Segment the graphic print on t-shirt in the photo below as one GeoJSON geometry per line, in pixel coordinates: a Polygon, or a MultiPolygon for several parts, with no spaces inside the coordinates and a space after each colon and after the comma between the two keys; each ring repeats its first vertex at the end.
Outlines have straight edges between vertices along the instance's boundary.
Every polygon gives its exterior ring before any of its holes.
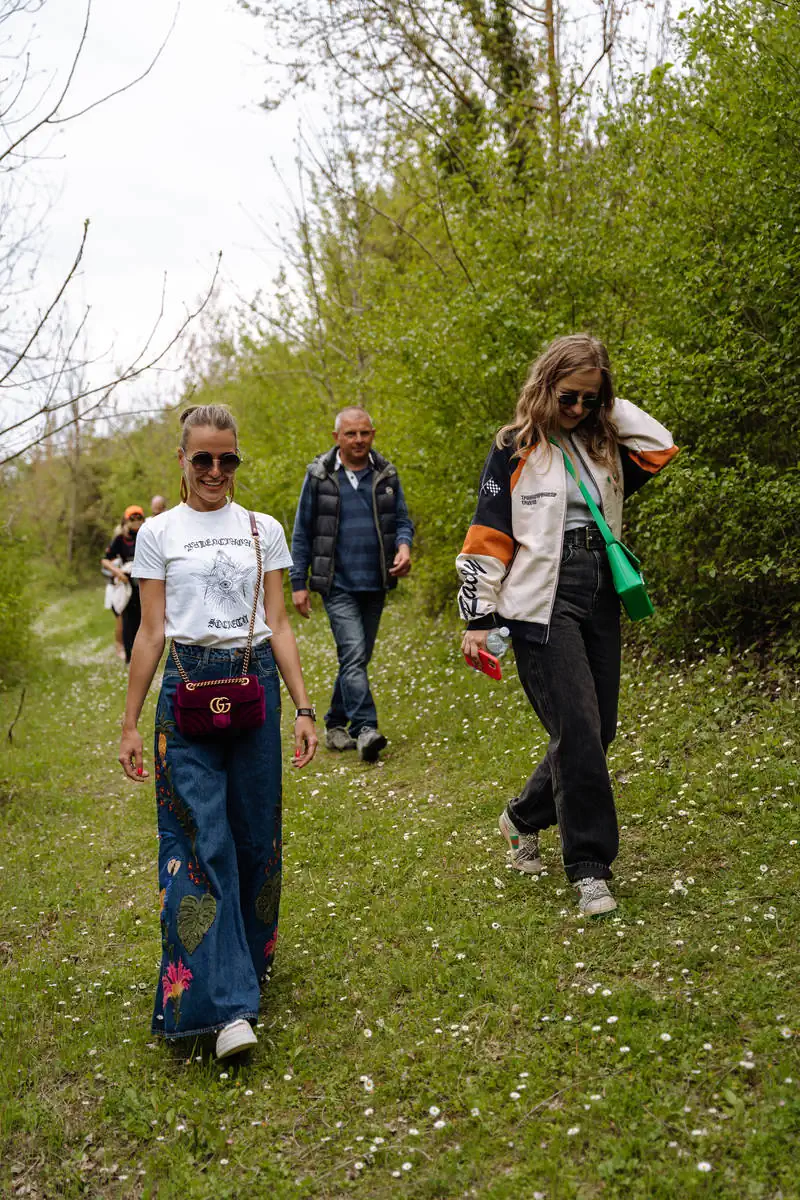
{"type": "Polygon", "coordinates": [[[204,601],[226,614],[237,608],[243,603],[247,604],[247,586],[256,569],[255,566],[247,566],[236,562],[222,550],[218,550],[211,565],[194,574],[204,584],[204,601]]]}

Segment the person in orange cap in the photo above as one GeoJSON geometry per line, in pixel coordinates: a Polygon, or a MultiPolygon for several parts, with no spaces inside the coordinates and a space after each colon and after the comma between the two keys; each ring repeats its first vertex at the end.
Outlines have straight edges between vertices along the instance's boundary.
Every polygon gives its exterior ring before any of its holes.
{"type": "Polygon", "coordinates": [[[121,611],[123,644],[126,664],[130,662],[131,652],[141,618],[141,612],[138,582],[130,577],[130,573],[133,563],[137,535],[145,518],[143,507],[136,505],[130,505],[124,511],[122,526],[122,532],[113,538],[100,565],[110,572],[113,580],[125,585],[128,591],[127,599],[121,611]]]}

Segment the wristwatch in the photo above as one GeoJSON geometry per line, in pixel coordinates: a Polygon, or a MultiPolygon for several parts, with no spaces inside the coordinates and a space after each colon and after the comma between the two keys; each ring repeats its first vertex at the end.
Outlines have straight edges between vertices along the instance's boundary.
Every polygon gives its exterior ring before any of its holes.
{"type": "Polygon", "coordinates": [[[316,709],[312,706],[310,707],[296,708],[295,712],[296,718],[303,717],[309,717],[314,721],[316,721],[316,709]]]}

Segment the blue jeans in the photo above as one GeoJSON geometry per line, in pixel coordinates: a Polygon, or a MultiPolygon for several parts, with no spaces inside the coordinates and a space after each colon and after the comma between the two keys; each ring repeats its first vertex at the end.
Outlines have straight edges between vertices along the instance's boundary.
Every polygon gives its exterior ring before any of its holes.
{"type": "MultiPolygon", "coordinates": [[[[170,1039],[208,1034],[239,1018],[255,1019],[258,1014],[261,982],[272,962],[276,942],[281,879],[281,763],[279,679],[269,641],[253,649],[249,673],[257,675],[266,692],[266,721],[259,729],[226,738],[184,739],[174,723],[174,697],[180,678],[171,657],[167,659],[155,722],[155,777],[158,821],[162,956],[151,1031],[170,1039]]],[[[192,680],[222,678],[241,674],[242,651],[178,645],[181,662],[192,680]]]]}
{"type": "Polygon", "coordinates": [[[572,883],[586,877],[611,878],[610,866],[618,851],[619,840],[614,800],[605,753],[616,732],[620,680],[620,609],[605,550],[592,550],[565,544],[547,644],[539,645],[514,637],[513,644],[520,681],[550,738],[547,753],[508,808],[508,814],[519,831],[527,834],[558,824],[566,875],[572,883]]]}
{"type": "Polygon", "coordinates": [[[385,591],[350,592],[334,587],[324,601],[337,649],[339,666],[330,707],[324,718],[326,727],[347,727],[348,721],[350,734],[356,738],[364,726],[377,728],[377,714],[368,679],[366,669],[372,654],[385,601],[385,591]]]}

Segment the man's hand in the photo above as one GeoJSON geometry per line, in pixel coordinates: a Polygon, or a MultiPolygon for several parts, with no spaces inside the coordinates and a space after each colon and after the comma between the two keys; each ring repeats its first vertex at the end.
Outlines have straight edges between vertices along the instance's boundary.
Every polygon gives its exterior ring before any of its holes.
{"type": "Polygon", "coordinates": [[[399,547],[393,560],[393,564],[389,569],[389,575],[396,577],[405,577],[410,573],[411,567],[410,547],[403,542],[399,547]]]}
{"type": "Polygon", "coordinates": [[[311,598],[308,590],[305,589],[292,592],[292,602],[297,612],[304,618],[309,618],[311,614],[311,598]]]}

